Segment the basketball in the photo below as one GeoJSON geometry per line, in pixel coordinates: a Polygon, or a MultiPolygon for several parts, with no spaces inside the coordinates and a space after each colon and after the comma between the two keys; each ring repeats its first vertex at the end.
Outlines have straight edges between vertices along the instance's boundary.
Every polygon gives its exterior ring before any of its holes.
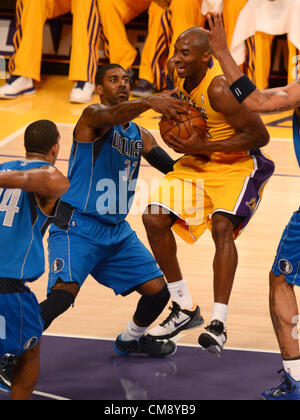
{"type": "Polygon", "coordinates": [[[183,140],[186,140],[192,136],[192,125],[198,127],[201,133],[201,137],[203,138],[205,137],[207,128],[205,119],[203,117],[200,111],[190,105],[186,105],[185,108],[189,110],[189,114],[182,114],[182,121],[180,122],[168,120],[163,117],[162,118],[159,124],[160,134],[163,140],[167,143],[169,136],[171,133],[183,140]]]}

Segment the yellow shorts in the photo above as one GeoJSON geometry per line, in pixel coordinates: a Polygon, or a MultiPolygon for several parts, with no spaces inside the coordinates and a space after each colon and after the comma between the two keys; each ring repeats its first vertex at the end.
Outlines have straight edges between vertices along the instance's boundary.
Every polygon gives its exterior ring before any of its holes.
{"type": "Polygon", "coordinates": [[[262,197],[263,190],[267,182],[272,175],[275,167],[273,161],[264,155],[260,149],[248,153],[246,157],[241,157],[232,161],[209,161],[193,156],[185,156],[175,164],[174,171],[169,173],[162,179],[158,188],[151,197],[149,204],[163,207],[178,216],[173,226],[173,230],[187,242],[191,244],[195,243],[208,227],[211,231],[212,224],[211,218],[214,213],[223,212],[245,218],[242,223],[234,233],[234,239],[244,229],[257,209],[262,197]]]}

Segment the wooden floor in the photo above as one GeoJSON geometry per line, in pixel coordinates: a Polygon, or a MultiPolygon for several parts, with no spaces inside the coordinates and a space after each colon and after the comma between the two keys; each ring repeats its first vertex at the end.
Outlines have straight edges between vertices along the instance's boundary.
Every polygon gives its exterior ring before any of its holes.
{"type": "MultiPolygon", "coordinates": [[[[228,321],[229,347],[269,350],[278,350],[269,316],[268,303],[268,276],[283,229],[290,219],[292,212],[299,207],[299,193],[300,173],[293,151],[291,113],[262,116],[273,138],[264,151],[276,162],[276,172],[266,188],[262,202],[254,218],[237,242],[239,254],[239,264],[231,300],[228,321]]],[[[20,98],[10,101],[0,100],[0,162],[23,156],[23,139],[24,127],[32,121],[45,118],[57,122],[62,136],[60,159],[57,166],[65,173],[72,139],[72,129],[85,106],[69,104],[69,94],[73,84],[62,76],[46,76],[38,87],[36,95],[20,98]]],[[[78,297],[75,307],[59,318],[47,332],[54,334],[114,338],[122,331],[133,314],[139,296],[133,294],[127,298],[115,297],[112,291],[100,286],[92,278],[88,278],[78,297]]],[[[188,245],[178,238],[179,257],[185,278],[195,300],[200,306],[206,321],[210,321],[213,300],[212,287],[214,246],[210,235],[207,231],[195,246],[188,245]]],[[[159,142],[163,146],[158,133],[158,116],[150,110],[137,120],[138,123],[153,131],[159,142]]],[[[137,232],[141,240],[148,246],[140,215],[130,214],[128,220],[137,232]]],[[[46,297],[47,273],[32,287],[40,301],[46,297]]],[[[140,175],[141,179],[147,180],[162,176],[143,162],[140,175]]],[[[196,344],[200,329],[184,333],[180,343],[196,344]]]]}

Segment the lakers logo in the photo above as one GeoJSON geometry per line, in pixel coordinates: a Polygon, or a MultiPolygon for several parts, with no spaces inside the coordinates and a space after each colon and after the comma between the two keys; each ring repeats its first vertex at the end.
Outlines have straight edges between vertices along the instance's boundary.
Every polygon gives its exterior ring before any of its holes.
{"type": "Polygon", "coordinates": [[[250,209],[252,213],[253,213],[256,207],[257,203],[257,199],[255,197],[253,198],[248,202],[246,202],[246,204],[250,209]]]}

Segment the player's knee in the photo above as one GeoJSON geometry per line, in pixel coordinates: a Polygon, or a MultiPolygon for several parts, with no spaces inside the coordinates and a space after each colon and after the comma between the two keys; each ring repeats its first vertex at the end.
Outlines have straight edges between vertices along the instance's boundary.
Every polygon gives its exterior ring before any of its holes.
{"type": "Polygon", "coordinates": [[[212,235],[215,242],[230,240],[231,242],[233,239],[233,230],[234,228],[232,222],[228,219],[220,215],[216,215],[213,217],[212,230],[212,235]]]}
{"type": "Polygon", "coordinates": [[[148,235],[154,235],[161,234],[170,229],[172,225],[172,221],[170,215],[168,214],[164,214],[162,213],[160,208],[156,206],[155,207],[151,206],[149,206],[147,210],[143,215],[143,222],[148,235]]]}
{"type": "Polygon", "coordinates": [[[140,326],[148,327],[154,322],[163,311],[167,304],[170,298],[170,293],[166,284],[160,291],[154,294],[150,295],[143,295],[138,304],[136,312],[134,316],[135,320],[137,321],[140,326]]]}
{"type": "Polygon", "coordinates": [[[75,282],[67,283],[59,279],[55,285],[51,289],[51,291],[59,290],[63,290],[72,294],[75,300],[78,294],[80,289],[79,285],[75,282]]]}
{"type": "Polygon", "coordinates": [[[48,329],[54,320],[59,316],[65,312],[74,304],[75,298],[72,292],[68,290],[64,290],[63,288],[56,288],[51,291],[48,296],[46,300],[40,304],[41,312],[41,316],[44,322],[44,331],[48,329]]]}
{"type": "Polygon", "coordinates": [[[270,289],[271,291],[275,291],[277,288],[281,288],[286,285],[288,285],[287,281],[286,283],[285,275],[283,274],[278,276],[271,270],[269,274],[269,283],[270,289]]]}

